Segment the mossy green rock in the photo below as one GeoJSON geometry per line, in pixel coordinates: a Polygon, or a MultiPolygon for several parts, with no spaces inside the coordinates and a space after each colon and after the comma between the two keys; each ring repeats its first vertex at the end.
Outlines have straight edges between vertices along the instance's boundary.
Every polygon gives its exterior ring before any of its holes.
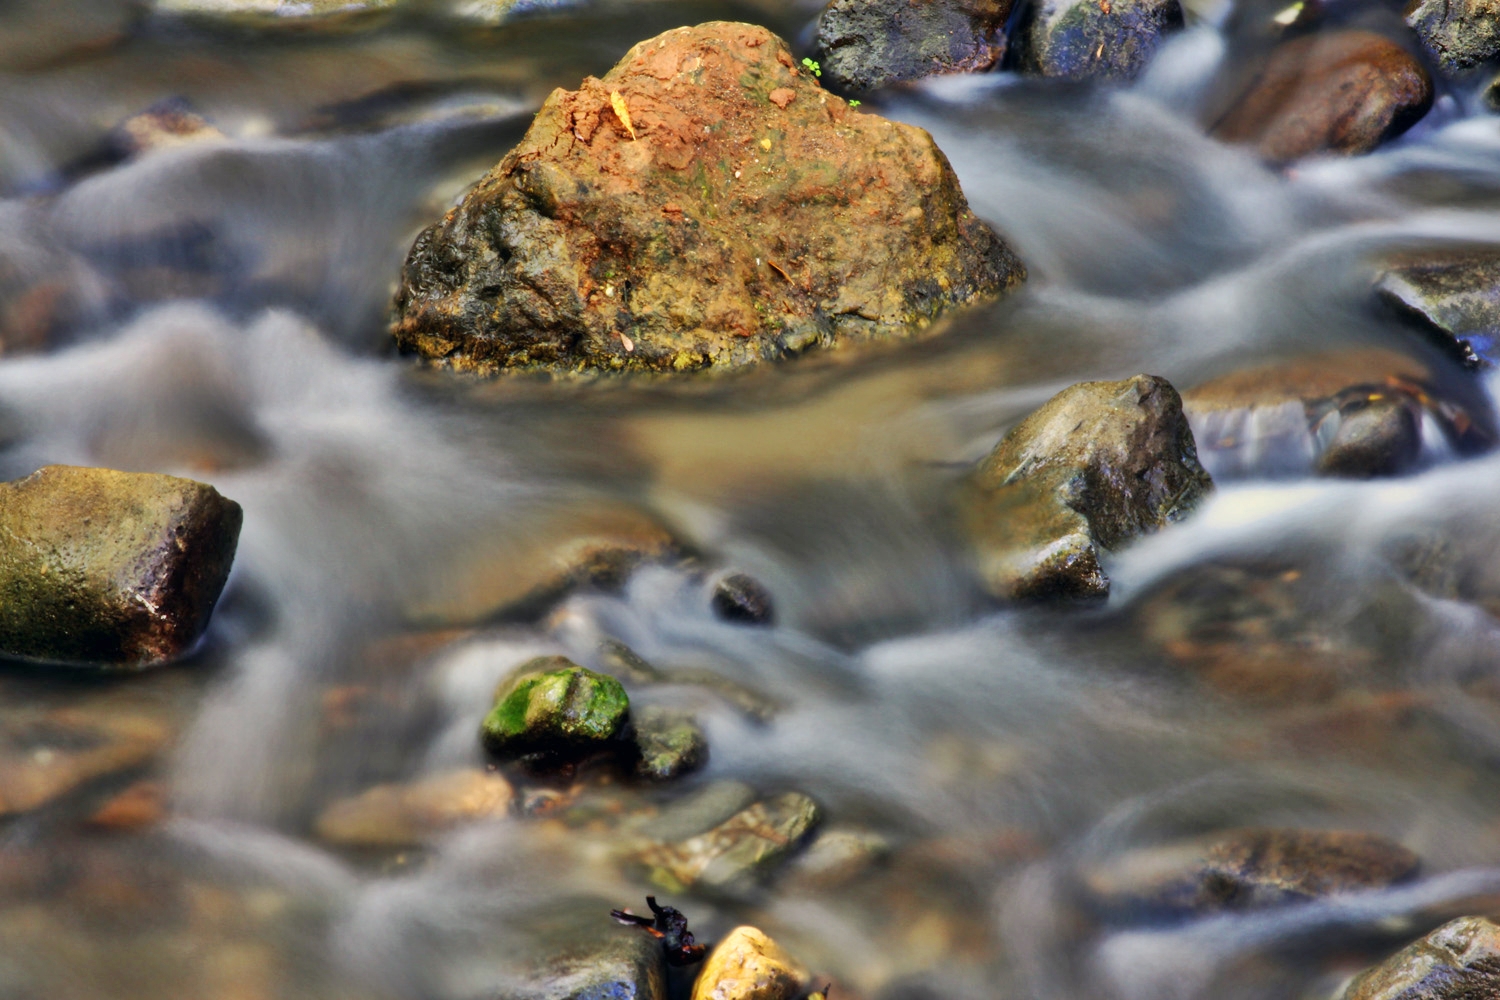
{"type": "Polygon", "coordinates": [[[1343,994],[1342,1000],[1477,1000],[1500,995],[1500,926],[1482,917],[1470,916],[1452,920],[1354,979],[1343,994]]]}
{"type": "Polygon", "coordinates": [[[676,779],[701,768],[708,760],[708,745],[704,734],[690,714],[666,708],[652,706],[635,713],[634,723],[636,743],[639,755],[635,768],[636,776],[648,781],[666,781],[676,779]]]}
{"type": "Polygon", "coordinates": [[[995,596],[1014,599],[1107,597],[1109,582],[1100,565],[1099,548],[1113,549],[1184,516],[1212,489],[1212,481],[1198,461],[1194,439],[1175,388],[1158,376],[1140,375],[1123,381],[1079,383],[1059,393],[1012,430],[974,472],[965,487],[960,508],[983,585],[995,596]]]}
{"type": "Polygon", "coordinates": [[[139,667],[171,660],[188,651],[204,631],[231,568],[242,520],[241,507],[205,484],[172,476],[50,465],[22,480],[0,484],[0,654],[44,661],[139,667]]]}
{"type": "Polygon", "coordinates": [[[482,724],[482,739],[489,750],[499,756],[510,758],[542,753],[561,759],[581,757],[615,739],[627,722],[630,702],[622,685],[614,678],[583,668],[560,656],[538,658],[524,666],[517,677],[504,688],[497,702],[482,724]]]}

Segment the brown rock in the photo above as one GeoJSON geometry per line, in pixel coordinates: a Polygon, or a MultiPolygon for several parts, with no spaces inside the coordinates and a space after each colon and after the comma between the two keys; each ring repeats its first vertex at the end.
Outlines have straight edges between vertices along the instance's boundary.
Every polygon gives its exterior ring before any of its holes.
{"type": "Polygon", "coordinates": [[[1406,20],[1421,39],[1444,71],[1451,73],[1461,72],[1500,55],[1500,4],[1493,0],[1409,0],[1405,12],[1406,20]]]}
{"type": "Polygon", "coordinates": [[[206,627],[232,563],[242,518],[241,508],[206,484],[169,476],[50,465],[24,479],[0,485],[0,654],[43,660],[137,667],[168,661],[188,651],[206,627]]]}
{"type": "Polygon", "coordinates": [[[1291,829],[1244,829],[1220,833],[1184,843],[1138,850],[1084,873],[1082,882],[1095,903],[1107,910],[1126,913],[1201,914],[1229,909],[1244,910],[1304,901],[1336,893],[1388,886],[1413,876],[1420,865],[1417,856],[1400,845],[1380,836],[1356,832],[1291,829]]]}
{"type": "Polygon", "coordinates": [[[627,369],[671,371],[742,366],[854,341],[915,335],[950,307],[995,296],[1023,280],[1024,270],[1009,249],[970,211],[946,160],[925,131],[853,111],[802,71],[781,39],[756,26],[717,22],[671,31],[635,46],[603,80],[588,78],[578,91],[556,91],[547,99],[524,140],[443,220],[420,235],[407,260],[396,304],[395,338],[401,347],[453,367],[488,372],[511,368],[549,369],[555,372],[627,369]],[[784,89],[795,94],[783,109],[770,95],[784,89]]]}
{"type": "Polygon", "coordinates": [[[799,995],[806,973],[770,938],[757,928],[747,925],[734,928],[711,952],[694,984],[690,1000],[792,1000],[799,995]]]}
{"type": "Polygon", "coordinates": [[[763,878],[804,845],[822,818],[817,803],[802,793],[790,792],[752,804],[706,832],[678,842],[657,845],[641,853],[641,860],[648,866],[653,881],[674,892],[693,887],[737,891],[763,878]]]}
{"type": "Polygon", "coordinates": [[[1141,375],[1119,382],[1082,382],[1059,393],[1012,430],[971,475],[961,502],[964,523],[973,542],[983,584],[996,596],[1006,599],[1107,597],[1109,584],[1099,564],[1099,548],[1116,548],[1182,517],[1212,489],[1212,481],[1198,462],[1192,436],[1176,390],[1160,377],[1141,375]]]}
{"type": "Polygon", "coordinates": [[[1283,163],[1317,153],[1364,154],[1409,128],[1429,111],[1433,98],[1432,80],[1419,61],[1402,47],[1380,35],[1358,30],[1339,30],[1299,37],[1276,46],[1262,71],[1212,131],[1223,141],[1252,145],[1269,161],[1283,163]]]}
{"type": "Polygon", "coordinates": [[[1342,994],[1342,1000],[1485,1000],[1500,994],[1500,927],[1485,918],[1470,916],[1451,921],[1354,979],[1342,994]]]}
{"type": "Polygon", "coordinates": [[[159,718],[133,710],[107,694],[86,699],[74,706],[51,708],[21,706],[5,713],[0,734],[0,817],[32,810],[54,801],[96,779],[144,764],[169,744],[173,729],[159,718]]]}
{"type": "Polygon", "coordinates": [[[512,786],[500,775],[477,769],[464,769],[431,776],[410,784],[378,785],[352,798],[333,803],[317,818],[316,834],[327,842],[356,847],[401,847],[418,845],[462,823],[507,815],[513,798],[512,786]]]}

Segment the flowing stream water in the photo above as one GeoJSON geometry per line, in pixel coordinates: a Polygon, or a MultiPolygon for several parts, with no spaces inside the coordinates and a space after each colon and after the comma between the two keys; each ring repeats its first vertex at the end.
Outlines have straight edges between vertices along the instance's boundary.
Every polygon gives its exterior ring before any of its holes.
{"type": "Polygon", "coordinates": [[[1021,417],[1070,382],[1151,372],[1180,387],[1287,355],[1375,346],[1411,354],[1481,413],[1491,390],[1373,303],[1369,260],[1392,247],[1500,237],[1500,122],[1471,90],[1445,90],[1420,126],[1372,155],[1274,168],[1205,136],[1200,116],[1219,67],[1262,40],[1249,27],[1274,9],[1201,7],[1131,87],[1042,84],[1002,72],[939,82],[867,103],[934,133],[975,209],[1011,242],[1032,271],[1024,292],[958,318],[941,337],[711,381],[481,382],[423,369],[389,349],[386,320],[396,277],[411,238],[517,141],[548,91],[606,71],[632,43],[679,24],[750,19],[803,42],[816,8],[799,3],[597,0],[483,29],[455,27],[421,4],[367,31],[252,33],[181,22],[110,0],[6,0],[0,17],[0,274],[11,302],[36,287],[68,318],[49,342],[0,356],[0,479],[53,462],[169,472],[209,481],[246,511],[234,572],[203,647],[182,665],[120,678],[11,667],[0,675],[0,768],[53,753],[23,726],[41,708],[68,719],[143,720],[166,735],[159,751],[41,809],[0,821],[0,998],[433,999],[497,997],[550,941],[558,906],[637,906],[653,887],[611,850],[638,813],[669,823],[684,798],[797,789],[819,801],[827,830],[871,847],[872,861],[842,880],[801,867],[750,895],[667,894],[707,940],[744,921],[763,927],[849,998],[1328,997],[1349,974],[1453,915],[1500,910],[1500,627],[1480,594],[1500,542],[1500,455],[1460,458],[1434,437],[1416,474],[1368,482],[1228,474],[1197,515],[1112,557],[1110,601],[1086,608],[996,607],[974,586],[947,502],[955,481],[1021,417]],[[326,804],[373,786],[483,763],[475,733],[497,683],[528,656],[558,652],[597,666],[603,640],[621,641],[656,667],[734,683],[641,686],[631,697],[694,709],[712,747],[707,770],[671,790],[593,789],[560,815],[474,822],[404,852],[336,848],[312,833],[326,804]],[[1394,888],[1251,912],[1158,922],[1091,909],[1079,885],[1130,850],[1216,829],[1267,825],[1367,831],[1396,839],[1422,857],[1421,876],[1394,888]],[[620,588],[585,588],[534,614],[474,619],[485,565],[524,575],[573,524],[644,510],[692,545],[694,559],[639,568],[620,588]],[[184,99],[226,136],[119,161],[104,153],[114,124],[165,99],[184,99]],[[726,569],[750,572],[776,597],[776,626],[752,628],[715,617],[709,590],[726,569]],[[1455,539],[1479,584],[1464,593],[1414,583],[1401,554],[1431,539],[1455,539]],[[166,801],[165,817],[125,832],[88,821],[111,796],[144,780],[166,801]]]}

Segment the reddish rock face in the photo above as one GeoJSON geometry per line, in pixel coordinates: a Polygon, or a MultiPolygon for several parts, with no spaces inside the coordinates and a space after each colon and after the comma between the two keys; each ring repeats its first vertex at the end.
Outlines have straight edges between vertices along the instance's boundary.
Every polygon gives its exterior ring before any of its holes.
{"type": "Polygon", "coordinates": [[[1317,153],[1362,154],[1404,131],[1426,114],[1433,100],[1432,78],[1408,51],[1382,36],[1368,32],[1351,30],[1314,34],[1289,41],[1275,48],[1262,72],[1212,132],[1223,141],[1254,145],[1267,160],[1286,162],[1317,153]]]}
{"type": "Polygon", "coordinates": [[[550,95],[523,141],[446,218],[420,235],[405,265],[393,333],[401,347],[458,368],[490,372],[508,368],[684,370],[745,365],[844,342],[913,335],[949,307],[993,296],[1023,281],[1025,271],[1011,252],[970,210],[946,159],[923,130],[855,111],[800,68],[783,41],[758,26],[718,22],[671,31],[635,46],[608,75],[550,95]]]}

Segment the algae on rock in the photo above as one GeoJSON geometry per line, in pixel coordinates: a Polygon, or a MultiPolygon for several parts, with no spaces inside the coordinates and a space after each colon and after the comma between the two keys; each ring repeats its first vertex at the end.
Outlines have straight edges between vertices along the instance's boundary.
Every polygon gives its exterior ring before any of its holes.
{"type": "Polygon", "coordinates": [[[951,307],[992,298],[1024,281],[1024,268],[1008,247],[970,210],[951,168],[926,131],[854,110],[801,69],[783,41],[759,26],[714,22],[669,32],[636,45],[603,79],[587,78],[577,91],[556,90],[544,103],[526,136],[447,216],[418,236],[403,268],[393,331],[399,347],[444,365],[488,374],[514,368],[566,372],[622,370],[679,371],[743,366],[852,342],[915,336],[951,307]]]}

